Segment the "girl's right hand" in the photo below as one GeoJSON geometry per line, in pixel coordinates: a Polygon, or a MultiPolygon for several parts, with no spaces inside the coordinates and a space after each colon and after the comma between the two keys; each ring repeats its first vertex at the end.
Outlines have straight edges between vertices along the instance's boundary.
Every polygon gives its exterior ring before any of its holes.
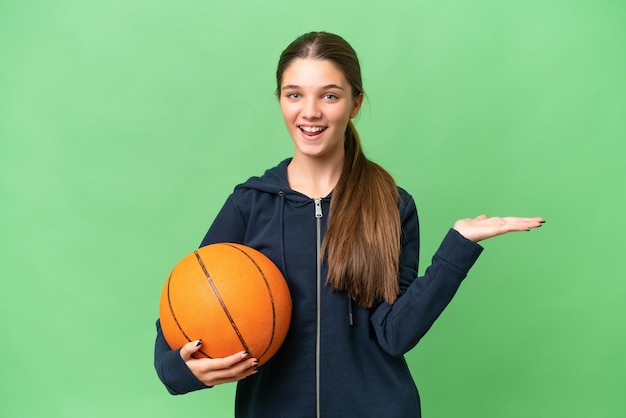
{"type": "Polygon", "coordinates": [[[208,386],[213,386],[225,383],[235,382],[247,377],[258,372],[258,360],[254,358],[250,358],[248,353],[244,352],[240,352],[230,356],[222,358],[206,358],[196,359],[191,355],[201,348],[201,340],[197,340],[185,344],[180,350],[180,355],[193,374],[203,383],[208,386]]]}

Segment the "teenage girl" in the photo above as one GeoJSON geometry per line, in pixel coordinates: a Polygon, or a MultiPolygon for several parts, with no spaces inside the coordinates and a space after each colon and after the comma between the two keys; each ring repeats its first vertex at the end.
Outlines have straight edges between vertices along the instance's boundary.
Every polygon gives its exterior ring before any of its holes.
{"type": "Polygon", "coordinates": [[[457,221],[443,239],[423,277],[418,277],[419,236],[417,212],[413,198],[397,185],[385,170],[367,159],[361,150],[360,139],[351,121],[359,112],[364,96],[359,63],[354,49],[341,37],[324,32],[312,32],[299,37],[283,51],[278,64],[276,93],[288,132],[294,144],[293,156],[235,188],[203,239],[201,246],[219,242],[241,243],[262,251],[283,271],[294,302],[290,330],[279,352],[260,369],[256,360],[243,351],[224,358],[196,359],[190,355],[201,348],[202,341],[192,341],[176,351],[167,346],[158,322],[154,364],[160,378],[171,394],[180,394],[229,382],[238,382],[234,414],[238,417],[420,417],[420,399],[403,355],[417,344],[452,298],[483,248],[477,242],[502,234],[533,229],[542,225],[542,218],[493,217],[483,216],[457,221]]]}

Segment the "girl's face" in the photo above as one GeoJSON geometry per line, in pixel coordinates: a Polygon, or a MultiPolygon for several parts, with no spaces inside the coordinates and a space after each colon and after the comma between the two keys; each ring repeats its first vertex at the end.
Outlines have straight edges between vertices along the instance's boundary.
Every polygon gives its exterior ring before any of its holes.
{"type": "Polygon", "coordinates": [[[357,115],[364,95],[360,94],[357,98],[353,97],[352,90],[343,73],[329,60],[306,59],[296,59],[284,70],[280,90],[280,104],[283,117],[287,128],[295,144],[294,158],[305,156],[312,158],[321,158],[344,154],[344,134],[349,120],[357,115]]]}

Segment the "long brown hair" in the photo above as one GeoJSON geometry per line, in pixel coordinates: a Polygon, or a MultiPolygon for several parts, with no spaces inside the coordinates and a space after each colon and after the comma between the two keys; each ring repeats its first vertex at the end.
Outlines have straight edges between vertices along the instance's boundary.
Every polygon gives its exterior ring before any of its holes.
{"type": "MultiPolygon", "coordinates": [[[[378,299],[392,304],[397,298],[399,291],[398,278],[400,255],[400,242],[401,228],[398,206],[399,193],[394,180],[383,168],[367,159],[362,150],[359,136],[353,124],[350,120],[345,131],[344,147],[345,153],[342,173],[333,193],[327,230],[322,245],[322,254],[328,261],[327,282],[333,291],[344,290],[363,307],[371,307],[378,299]]],[[[364,93],[359,62],[354,49],[340,36],[324,32],[311,32],[298,37],[281,54],[277,70],[277,96],[280,92],[283,73],[295,58],[310,58],[331,61],[341,70],[352,88],[352,94],[354,98],[364,93]]]]}

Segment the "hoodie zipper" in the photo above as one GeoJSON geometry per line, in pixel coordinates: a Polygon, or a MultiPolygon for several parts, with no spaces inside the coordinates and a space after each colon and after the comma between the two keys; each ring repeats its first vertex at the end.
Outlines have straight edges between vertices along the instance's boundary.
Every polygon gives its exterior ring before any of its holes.
{"type": "Polygon", "coordinates": [[[317,418],[320,418],[321,414],[320,409],[320,368],[321,346],[321,219],[323,215],[322,211],[321,198],[314,199],[315,205],[316,229],[317,269],[316,267],[317,279],[317,300],[316,339],[316,414],[317,418]]]}

